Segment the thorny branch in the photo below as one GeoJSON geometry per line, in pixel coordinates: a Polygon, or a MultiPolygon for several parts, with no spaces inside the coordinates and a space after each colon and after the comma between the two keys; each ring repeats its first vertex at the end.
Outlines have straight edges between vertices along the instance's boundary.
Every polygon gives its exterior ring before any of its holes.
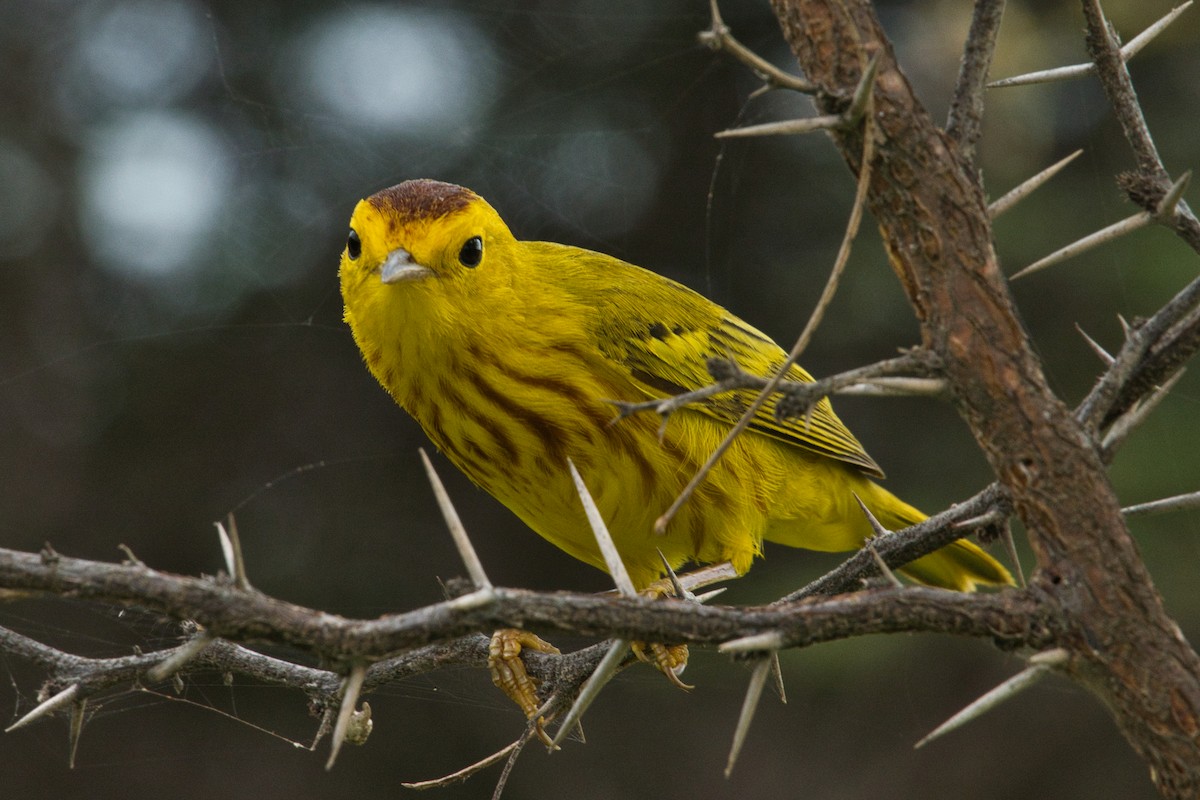
{"type": "MultiPolygon", "coordinates": [[[[363,692],[405,677],[426,673],[451,664],[482,666],[487,662],[488,631],[503,627],[715,645],[753,635],[770,634],[787,648],[871,633],[926,631],[988,637],[1007,646],[1041,647],[1053,634],[1050,619],[1037,612],[1040,604],[1032,594],[962,595],[916,588],[862,592],[818,601],[780,603],[760,608],[705,607],[695,603],[561,593],[545,594],[497,587],[466,603],[472,595],[375,620],[353,620],[295,606],[219,580],[172,575],[139,565],[114,564],[0,550],[0,585],[17,587],[27,596],[45,593],[119,605],[132,604],[188,621],[185,634],[217,637],[189,660],[186,669],[234,673],[303,690],[319,709],[336,708],[342,683],[340,673],[294,663],[227,641],[231,638],[299,647],[324,663],[372,662],[365,674],[363,692]]],[[[70,688],[72,701],[82,701],[113,688],[149,681],[148,674],[188,645],[118,658],[87,658],[67,653],[0,627],[0,648],[47,671],[41,700],[70,688]]],[[[566,702],[588,676],[607,648],[602,644],[560,656],[533,653],[526,659],[528,672],[566,702]]]]}
{"type": "MultiPolygon", "coordinates": [[[[891,264],[919,318],[925,345],[939,353],[959,411],[1011,499],[1039,564],[1030,585],[1042,587],[1065,627],[1058,669],[1099,696],[1165,796],[1194,797],[1200,788],[1200,745],[1187,731],[1200,719],[1200,658],[1178,632],[1134,545],[1104,467],[1094,427],[1080,424],[1051,389],[999,268],[982,190],[976,177],[917,103],[872,7],[864,0],[772,0],[785,34],[806,75],[826,90],[817,95],[819,111],[835,110],[834,97],[855,79],[855,58],[846,52],[861,43],[886,55],[880,70],[876,108],[886,143],[880,147],[871,209],[879,223],[891,264]]],[[[859,168],[860,132],[836,130],[834,140],[852,172],[859,168]]],[[[1141,355],[1133,352],[1126,363],[1116,358],[1105,386],[1127,385],[1128,371],[1141,355]]],[[[1098,72],[1124,70],[1123,65],[1096,60],[1098,72]]],[[[1098,13],[1096,0],[1084,0],[1098,13]]]]}
{"type": "MultiPolygon", "coordinates": [[[[117,605],[135,604],[148,610],[195,623],[210,636],[241,641],[266,641],[295,647],[335,665],[353,660],[380,660],[398,652],[501,627],[526,627],[532,630],[714,645],[751,633],[779,630],[796,646],[839,638],[871,630],[939,630],[967,635],[1023,636],[1014,619],[1005,621],[1005,602],[999,595],[949,595],[938,590],[905,589],[903,602],[884,592],[793,605],[746,609],[689,603],[560,592],[542,593],[497,587],[410,611],[368,620],[350,619],[298,606],[216,580],[175,575],[144,567],[59,557],[48,564],[40,555],[0,549],[0,584],[28,593],[49,594],[117,605]],[[977,607],[991,618],[986,622],[972,623],[962,618],[962,611],[977,607]],[[890,615],[885,612],[895,602],[899,608],[922,609],[890,615]]],[[[48,664],[52,657],[43,652],[37,657],[48,664]]]]}

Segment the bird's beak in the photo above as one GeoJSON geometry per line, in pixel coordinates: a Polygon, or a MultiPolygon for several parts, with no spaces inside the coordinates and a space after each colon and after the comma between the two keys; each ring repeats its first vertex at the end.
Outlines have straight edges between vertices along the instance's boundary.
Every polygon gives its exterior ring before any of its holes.
{"type": "Polygon", "coordinates": [[[397,248],[389,253],[379,270],[382,283],[389,284],[419,280],[433,274],[431,270],[415,262],[410,253],[402,248],[397,248]]]}

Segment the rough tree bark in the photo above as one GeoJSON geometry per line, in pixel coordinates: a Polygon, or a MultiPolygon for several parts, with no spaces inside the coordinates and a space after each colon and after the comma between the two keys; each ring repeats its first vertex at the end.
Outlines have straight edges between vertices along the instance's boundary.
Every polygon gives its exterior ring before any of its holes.
{"type": "MultiPolygon", "coordinates": [[[[822,114],[843,110],[869,57],[882,54],[874,104],[876,138],[869,206],[879,225],[893,266],[919,319],[925,346],[941,356],[961,413],[1012,499],[1038,561],[1030,586],[1062,621],[1057,645],[1071,654],[1062,671],[1092,691],[1110,710],[1130,743],[1147,763],[1153,780],[1163,796],[1184,798],[1200,795],[1200,660],[1169,616],[1127,529],[1094,440],[1049,388],[997,264],[983,190],[952,140],[937,127],[915,97],[867,0],[772,0],[784,33],[807,78],[821,87],[816,99],[822,114]]],[[[836,132],[833,138],[852,170],[858,171],[862,128],[836,132]]]]}

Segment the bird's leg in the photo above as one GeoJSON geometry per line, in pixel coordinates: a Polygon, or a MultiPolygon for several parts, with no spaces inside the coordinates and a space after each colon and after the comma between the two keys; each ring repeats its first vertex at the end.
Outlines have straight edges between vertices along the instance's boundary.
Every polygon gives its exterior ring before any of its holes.
{"type": "MultiPolygon", "coordinates": [[[[679,676],[686,667],[689,655],[689,650],[686,644],[670,645],[633,641],[630,648],[639,660],[655,665],[675,687],[690,691],[694,686],[684,683],[679,676]]],[[[639,594],[654,599],[677,596],[678,588],[673,580],[664,578],[650,585],[639,594]]]]}
{"type": "MultiPolygon", "coordinates": [[[[532,633],[523,630],[510,628],[494,631],[489,645],[488,666],[494,684],[519,706],[527,719],[534,719],[541,704],[537,694],[539,681],[529,675],[520,656],[522,649],[527,648],[543,653],[560,654],[559,649],[532,633]]],[[[544,729],[544,720],[538,716],[536,723],[537,735],[548,746],[552,745],[550,738],[544,729]]]]}

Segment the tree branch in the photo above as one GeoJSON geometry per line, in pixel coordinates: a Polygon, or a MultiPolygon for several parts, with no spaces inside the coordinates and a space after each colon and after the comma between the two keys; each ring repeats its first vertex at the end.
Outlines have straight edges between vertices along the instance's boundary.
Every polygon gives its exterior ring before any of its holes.
{"type": "Polygon", "coordinates": [[[1005,0],[976,0],[949,114],[946,130],[947,135],[958,144],[960,155],[966,163],[975,167],[977,163],[976,150],[982,132],[983,98],[1005,6],[1005,0]]]}
{"type": "MultiPolygon", "coordinates": [[[[919,318],[926,347],[939,355],[962,414],[1025,525],[1039,564],[1030,585],[1043,589],[1065,626],[1058,644],[1070,654],[1065,671],[1096,693],[1113,713],[1129,741],[1143,755],[1161,792],[1185,798],[1200,792],[1200,742],[1180,733],[1179,719],[1200,721],[1200,659],[1177,633],[1129,534],[1093,439],[1049,388],[997,265],[983,193],[972,171],[921,107],[899,67],[871,6],[864,0],[772,0],[783,29],[807,77],[822,88],[816,96],[820,114],[834,112],[857,79],[861,54],[883,54],[875,98],[879,142],[869,205],[879,224],[891,262],[919,318]]],[[[861,132],[842,130],[832,134],[851,170],[857,173],[861,132]]]]}
{"type": "MultiPolygon", "coordinates": [[[[745,609],[680,602],[495,588],[485,597],[476,593],[411,611],[370,620],[350,619],[298,606],[216,580],[174,575],[144,567],[59,557],[49,564],[37,554],[0,549],[0,585],[111,604],[132,604],[179,619],[192,620],[211,636],[240,641],[265,641],[292,646],[335,663],[364,659],[377,660],[402,650],[508,626],[577,634],[715,645],[750,634],[777,631],[785,632],[792,647],[867,633],[918,630],[1020,638],[1027,625],[1014,614],[1006,621],[999,595],[964,595],[920,588],[905,589],[902,601],[892,593],[866,593],[863,597],[745,609]],[[963,614],[975,607],[981,616],[972,624],[963,614]]],[[[172,651],[158,652],[159,662],[172,651]]],[[[143,666],[139,659],[129,666],[143,666]]]]}
{"type": "MultiPolygon", "coordinates": [[[[1148,211],[1154,211],[1171,186],[1173,182],[1161,159],[1147,125],[1116,37],[1103,13],[1099,0],[1083,0],[1082,6],[1087,27],[1085,41],[1090,57],[1095,64],[1106,95],[1134,155],[1137,166],[1136,174],[1123,177],[1122,181],[1131,199],[1148,211]]],[[[1165,221],[1196,251],[1200,254],[1200,223],[1185,202],[1179,202],[1178,213],[1165,221]]]]}

